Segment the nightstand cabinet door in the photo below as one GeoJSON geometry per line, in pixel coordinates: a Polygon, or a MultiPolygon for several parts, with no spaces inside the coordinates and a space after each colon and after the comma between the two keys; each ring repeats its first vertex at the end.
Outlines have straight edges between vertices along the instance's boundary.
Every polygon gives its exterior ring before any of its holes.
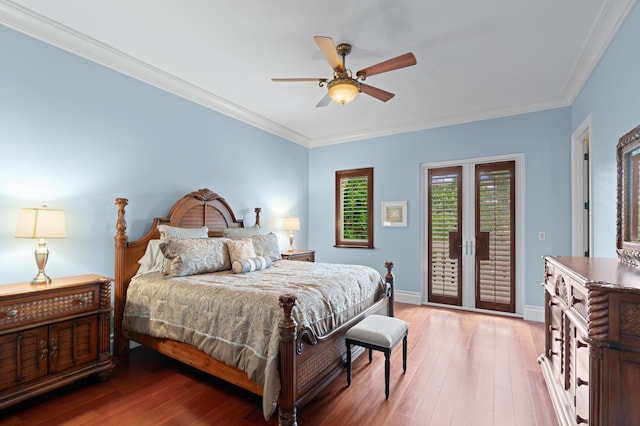
{"type": "Polygon", "coordinates": [[[96,359],[98,354],[97,341],[97,316],[90,316],[60,323],[51,326],[49,334],[49,349],[50,357],[49,372],[51,373],[76,366],[96,359]]]}
{"type": "Polygon", "coordinates": [[[0,336],[0,390],[8,388],[47,375],[48,351],[48,331],[47,327],[40,327],[40,328],[23,331],[23,332],[0,336]]]}

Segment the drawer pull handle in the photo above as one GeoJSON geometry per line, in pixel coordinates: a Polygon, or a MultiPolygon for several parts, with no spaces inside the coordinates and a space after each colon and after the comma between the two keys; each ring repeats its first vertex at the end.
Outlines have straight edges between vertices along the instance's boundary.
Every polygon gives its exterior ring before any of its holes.
{"type": "Polygon", "coordinates": [[[588,347],[588,344],[578,339],[576,344],[578,349],[579,348],[588,347]]]}
{"type": "Polygon", "coordinates": [[[578,377],[577,380],[577,386],[588,385],[588,381],[582,380],[582,379],[578,377]]]}
{"type": "Polygon", "coordinates": [[[7,314],[8,317],[13,317],[17,316],[18,312],[18,310],[14,309],[12,309],[8,311],[7,314]]]}
{"type": "Polygon", "coordinates": [[[58,346],[57,341],[54,337],[50,341],[51,355],[51,359],[53,359],[57,357],[58,346]]]}
{"type": "Polygon", "coordinates": [[[578,424],[585,423],[583,424],[588,424],[588,420],[581,417],[582,416],[576,415],[576,423],[578,424]]]}
{"type": "Polygon", "coordinates": [[[48,356],[48,352],[47,343],[45,340],[41,340],[43,341],[40,341],[40,355],[41,353],[40,359],[42,360],[46,360],[48,356]]]}
{"type": "Polygon", "coordinates": [[[79,301],[80,304],[84,304],[88,302],[88,297],[84,296],[85,297],[82,297],[79,301]]]}
{"type": "Polygon", "coordinates": [[[553,339],[558,342],[562,342],[563,340],[562,338],[556,337],[553,339]]]}
{"type": "Polygon", "coordinates": [[[552,357],[558,355],[558,353],[557,352],[553,352],[550,348],[548,351],[548,353],[547,351],[549,357],[552,357]]]}
{"type": "Polygon", "coordinates": [[[548,306],[551,307],[558,305],[558,303],[554,303],[551,299],[550,301],[549,299],[548,306]]]}
{"type": "Polygon", "coordinates": [[[583,301],[583,299],[572,296],[572,305],[579,304],[585,303],[583,301]]]}
{"type": "Polygon", "coordinates": [[[551,332],[559,330],[557,329],[559,328],[553,325],[549,325],[548,328],[548,330],[551,332]]]}

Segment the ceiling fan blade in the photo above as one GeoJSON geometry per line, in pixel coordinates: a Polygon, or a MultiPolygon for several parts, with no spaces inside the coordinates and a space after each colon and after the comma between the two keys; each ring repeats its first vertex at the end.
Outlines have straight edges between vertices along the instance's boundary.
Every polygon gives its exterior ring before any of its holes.
{"type": "Polygon", "coordinates": [[[332,38],[323,36],[314,36],[314,40],[334,71],[341,72],[345,71],[344,67],[337,53],[336,47],[332,38]]]}
{"type": "Polygon", "coordinates": [[[327,79],[323,78],[272,78],[271,80],[274,82],[327,82],[327,79]]]}
{"type": "Polygon", "coordinates": [[[331,99],[328,93],[316,104],[316,108],[320,107],[324,107],[328,105],[331,101],[331,99]]]}
{"type": "Polygon", "coordinates": [[[394,58],[393,58],[369,67],[361,70],[357,72],[357,76],[363,76],[368,77],[373,75],[382,73],[406,67],[414,65],[417,63],[415,56],[411,53],[407,53],[394,58]]]}
{"type": "Polygon", "coordinates": [[[362,83],[360,83],[361,91],[368,95],[369,95],[383,102],[385,102],[389,100],[395,96],[395,94],[391,93],[375,87],[362,83]]]}

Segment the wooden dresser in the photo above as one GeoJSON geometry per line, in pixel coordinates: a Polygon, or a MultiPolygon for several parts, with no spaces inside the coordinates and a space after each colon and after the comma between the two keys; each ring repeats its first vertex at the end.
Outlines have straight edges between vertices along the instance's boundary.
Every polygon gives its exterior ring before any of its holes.
{"type": "Polygon", "coordinates": [[[623,264],[616,259],[577,257],[544,257],[545,319],[546,332],[545,341],[545,352],[538,358],[560,425],[588,424],[593,425],[640,425],[640,269],[623,264]]]}
{"type": "Polygon", "coordinates": [[[82,378],[96,374],[102,379],[108,378],[114,366],[110,356],[111,288],[111,279],[95,275],[84,275],[73,277],[54,279],[50,285],[34,285],[23,283],[0,285],[0,409],[31,397],[65,385],[82,378]]]}

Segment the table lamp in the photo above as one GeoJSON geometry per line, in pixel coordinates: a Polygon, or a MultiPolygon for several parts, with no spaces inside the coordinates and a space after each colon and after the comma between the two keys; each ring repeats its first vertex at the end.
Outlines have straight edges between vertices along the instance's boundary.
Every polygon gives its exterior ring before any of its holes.
{"type": "Polygon", "coordinates": [[[289,231],[289,239],[290,243],[289,252],[293,252],[293,242],[294,236],[293,231],[301,230],[300,229],[299,217],[285,217],[283,221],[283,229],[289,231]]]}
{"type": "Polygon", "coordinates": [[[39,238],[38,248],[34,251],[38,270],[38,274],[32,279],[31,284],[50,284],[51,278],[46,275],[44,269],[48,259],[49,250],[46,247],[45,238],[62,238],[66,237],[66,227],[64,211],[60,210],[48,209],[45,205],[40,208],[22,208],[17,223],[15,238],[39,238]]]}

